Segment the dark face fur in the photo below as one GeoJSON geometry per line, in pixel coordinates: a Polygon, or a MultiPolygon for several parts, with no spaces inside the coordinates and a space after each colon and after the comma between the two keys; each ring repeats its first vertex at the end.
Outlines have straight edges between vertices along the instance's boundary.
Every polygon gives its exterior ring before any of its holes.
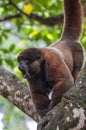
{"type": "Polygon", "coordinates": [[[20,53],[18,57],[19,67],[19,68],[22,73],[25,79],[26,78],[33,78],[34,77],[39,73],[40,69],[40,63],[41,53],[40,49],[34,48],[30,48],[28,49],[27,49],[20,53]]]}

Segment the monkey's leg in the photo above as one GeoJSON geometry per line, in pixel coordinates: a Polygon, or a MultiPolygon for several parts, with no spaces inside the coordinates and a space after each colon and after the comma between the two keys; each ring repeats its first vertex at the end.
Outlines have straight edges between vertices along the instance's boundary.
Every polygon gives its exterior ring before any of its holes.
{"type": "Polygon", "coordinates": [[[58,82],[56,83],[53,90],[52,99],[50,103],[49,108],[51,109],[56,105],[59,103],[65,92],[66,92],[73,86],[74,82],[72,75],[71,77],[67,78],[68,79],[63,78],[59,78],[58,82]]]}
{"type": "Polygon", "coordinates": [[[41,117],[45,116],[48,111],[48,106],[50,102],[50,101],[47,94],[46,94],[39,92],[34,92],[36,93],[32,93],[32,98],[35,105],[37,111],[41,117]]]}
{"type": "Polygon", "coordinates": [[[72,74],[74,78],[74,80],[75,82],[78,75],[82,68],[84,59],[83,50],[79,50],[81,51],[76,51],[74,54],[74,63],[73,70],[72,74]]]}

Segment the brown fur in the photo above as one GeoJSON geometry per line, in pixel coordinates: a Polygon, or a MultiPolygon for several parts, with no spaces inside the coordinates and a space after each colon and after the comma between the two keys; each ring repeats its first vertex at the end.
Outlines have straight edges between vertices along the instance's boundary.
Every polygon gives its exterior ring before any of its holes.
{"type": "Polygon", "coordinates": [[[55,43],[50,46],[46,48],[40,48],[42,49],[34,48],[30,48],[25,50],[19,54],[18,58],[19,64],[19,68],[22,72],[24,76],[27,80],[29,82],[30,88],[32,94],[32,98],[38,113],[39,113],[42,118],[47,112],[49,110],[54,107],[57,103],[59,103],[61,99],[65,92],[67,92],[73,85],[76,80],[77,77],[82,68],[83,62],[83,50],[81,45],[76,41],[80,35],[82,22],[82,8],[80,3],[79,0],[64,0],[65,20],[63,33],[60,41],[55,43]],[[52,89],[53,91],[52,98],[53,99],[49,100],[48,95],[51,91],[52,89]]]}
{"type": "Polygon", "coordinates": [[[74,39],[72,40],[77,40],[79,38],[82,28],[82,18],[83,12],[82,7],[80,1],[81,0],[63,0],[64,8],[64,31],[63,29],[62,39],[64,39],[68,37],[69,38],[74,39]]]}

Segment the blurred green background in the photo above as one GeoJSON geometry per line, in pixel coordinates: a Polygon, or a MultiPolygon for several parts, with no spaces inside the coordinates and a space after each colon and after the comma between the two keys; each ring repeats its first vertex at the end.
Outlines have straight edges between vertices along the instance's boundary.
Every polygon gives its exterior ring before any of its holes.
{"type": "MultiPolygon", "coordinates": [[[[23,82],[25,82],[23,79],[21,74],[19,70],[18,71],[18,66],[17,59],[16,59],[18,55],[23,49],[31,47],[43,47],[48,46],[52,43],[58,40],[59,40],[60,37],[62,32],[63,22],[62,20],[60,23],[61,24],[52,25],[44,24],[38,20],[36,20],[35,15],[41,18],[47,19],[48,17],[52,16],[56,16],[62,14],[63,14],[62,1],[63,0],[50,0],[46,1],[40,0],[0,0],[0,66],[2,66],[18,76],[23,82]],[[33,18],[31,17],[32,15],[34,16],[33,18]],[[28,18],[27,15],[29,16],[28,18]]],[[[30,127],[32,122],[31,119],[22,112],[7,101],[7,100],[0,96],[0,130],[36,130],[36,128],[35,123],[33,129],[28,128],[30,127]]],[[[83,31],[83,32],[79,40],[83,46],[86,53],[86,19],[84,16],[83,31]]]]}

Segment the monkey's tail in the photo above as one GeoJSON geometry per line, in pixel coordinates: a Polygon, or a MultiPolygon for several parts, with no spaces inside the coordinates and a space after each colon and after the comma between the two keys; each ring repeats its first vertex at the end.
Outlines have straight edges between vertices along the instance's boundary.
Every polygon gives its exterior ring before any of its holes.
{"type": "Polygon", "coordinates": [[[63,0],[64,8],[64,27],[62,35],[62,38],[60,39],[70,38],[75,40],[79,40],[78,39],[82,30],[82,23],[83,19],[82,21],[83,15],[83,10],[81,5],[80,0],[63,0]]]}

